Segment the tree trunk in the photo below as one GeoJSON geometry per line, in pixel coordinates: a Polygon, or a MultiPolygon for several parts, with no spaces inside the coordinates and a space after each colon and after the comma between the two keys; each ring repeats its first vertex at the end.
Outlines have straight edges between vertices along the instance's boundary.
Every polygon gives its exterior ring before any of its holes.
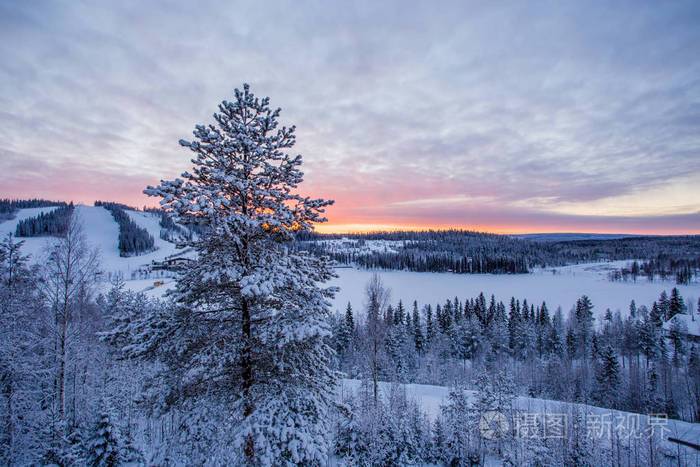
{"type": "MultiPolygon", "coordinates": [[[[244,408],[243,412],[244,418],[252,415],[254,408],[251,392],[253,384],[252,351],[251,332],[251,321],[249,305],[247,301],[243,298],[242,305],[242,332],[244,344],[241,359],[241,370],[243,382],[243,386],[244,408]]],[[[244,452],[248,461],[252,463],[255,453],[253,436],[249,435],[246,441],[244,452]]]]}
{"type": "Polygon", "coordinates": [[[10,465],[12,464],[12,447],[14,440],[13,406],[14,408],[13,399],[14,394],[13,391],[12,378],[11,374],[7,374],[6,379],[3,385],[3,391],[6,401],[6,405],[4,425],[4,430],[2,442],[6,450],[3,454],[2,458],[10,465]]]}
{"type": "Polygon", "coordinates": [[[374,405],[377,406],[378,400],[378,345],[376,333],[373,339],[373,358],[372,367],[373,389],[374,405]]]}

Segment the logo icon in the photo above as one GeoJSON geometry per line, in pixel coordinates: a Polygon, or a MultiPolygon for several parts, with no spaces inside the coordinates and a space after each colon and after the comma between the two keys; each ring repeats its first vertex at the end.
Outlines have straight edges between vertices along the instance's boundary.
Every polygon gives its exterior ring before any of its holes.
{"type": "Polygon", "coordinates": [[[479,426],[480,432],[483,438],[491,440],[501,438],[508,431],[509,427],[508,421],[503,413],[496,411],[488,411],[483,414],[480,419],[479,426]]]}

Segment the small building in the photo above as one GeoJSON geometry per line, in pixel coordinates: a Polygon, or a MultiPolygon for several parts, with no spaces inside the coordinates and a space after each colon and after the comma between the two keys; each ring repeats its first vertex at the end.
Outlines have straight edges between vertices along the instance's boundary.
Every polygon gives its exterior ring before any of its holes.
{"type": "Polygon", "coordinates": [[[700,318],[695,313],[691,314],[687,313],[678,313],[663,324],[664,334],[669,337],[672,326],[676,323],[689,342],[700,343],[700,318]]]}
{"type": "Polygon", "coordinates": [[[154,261],[152,263],[151,269],[155,271],[160,270],[164,270],[175,271],[183,269],[192,259],[179,256],[177,257],[173,257],[167,258],[160,262],[154,261]]]}

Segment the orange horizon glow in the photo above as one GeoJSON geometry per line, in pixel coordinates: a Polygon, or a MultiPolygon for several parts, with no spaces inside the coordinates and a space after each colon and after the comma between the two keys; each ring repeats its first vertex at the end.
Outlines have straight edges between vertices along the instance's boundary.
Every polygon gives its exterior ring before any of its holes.
{"type": "Polygon", "coordinates": [[[505,235],[550,234],[610,234],[651,235],[671,235],[675,236],[692,235],[700,235],[700,230],[689,230],[666,229],[658,230],[601,228],[595,229],[576,229],[561,227],[555,227],[542,229],[530,228],[522,226],[496,226],[457,224],[413,225],[387,224],[347,224],[325,223],[315,225],[315,232],[322,234],[356,234],[405,231],[417,232],[436,231],[460,230],[505,235]]]}
{"type": "MultiPolygon", "coordinates": [[[[477,210],[475,214],[455,216],[472,218],[475,222],[446,222],[443,218],[438,222],[431,221],[428,214],[425,218],[408,218],[404,215],[387,212],[382,212],[382,202],[368,193],[360,194],[362,198],[361,203],[352,197],[348,198],[346,193],[340,194],[331,193],[329,197],[341,200],[324,214],[330,221],[315,224],[314,231],[323,234],[345,234],[368,233],[386,231],[434,231],[455,229],[497,234],[512,235],[552,233],[593,234],[672,235],[700,235],[700,227],[695,228],[696,222],[685,226],[674,224],[653,222],[655,218],[599,216],[594,218],[585,216],[563,216],[559,218],[543,217],[542,214],[551,216],[551,213],[534,213],[531,217],[520,217],[522,222],[507,222],[509,215],[504,213],[500,218],[506,222],[480,222],[479,218],[488,216],[493,210],[493,206],[486,206],[477,210]],[[376,206],[377,212],[366,214],[359,212],[358,205],[367,206],[376,206]]],[[[85,187],[75,186],[79,191],[75,191],[63,186],[50,191],[34,191],[24,185],[21,190],[10,192],[0,189],[0,198],[40,198],[72,201],[76,204],[93,205],[96,199],[119,202],[141,209],[145,207],[159,207],[158,200],[141,194],[139,189],[146,184],[141,181],[132,181],[129,191],[137,194],[130,196],[124,196],[124,187],[105,183],[97,189],[91,189],[89,194],[84,191],[85,187]],[[64,193],[68,196],[55,196],[56,191],[64,193]]],[[[321,192],[331,191],[322,189],[321,192]]]]}

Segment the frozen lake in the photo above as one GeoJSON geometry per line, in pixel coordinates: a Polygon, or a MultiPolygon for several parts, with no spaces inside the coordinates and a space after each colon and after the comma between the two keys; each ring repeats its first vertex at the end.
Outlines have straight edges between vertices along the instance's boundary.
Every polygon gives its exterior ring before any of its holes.
{"type": "MultiPolygon", "coordinates": [[[[332,303],[336,311],[343,311],[349,301],[360,316],[364,307],[364,296],[365,286],[375,272],[380,275],[385,285],[391,289],[391,303],[396,304],[400,298],[409,310],[413,301],[417,300],[421,306],[427,303],[434,305],[456,296],[461,300],[474,297],[483,291],[488,298],[493,294],[508,305],[511,295],[521,300],[527,299],[530,304],[540,305],[545,300],[551,313],[560,305],[565,314],[582,294],[588,295],[593,300],[595,316],[602,316],[607,308],[620,311],[626,316],[630,302],[633,298],[638,305],[650,306],[663,290],[669,292],[676,284],[672,281],[648,282],[646,278],[641,278],[636,282],[612,282],[607,279],[607,273],[613,265],[625,265],[625,261],[616,263],[597,263],[558,268],[538,271],[529,274],[515,275],[466,275],[447,273],[430,273],[399,271],[375,271],[346,268],[336,269],[339,276],[330,283],[341,288],[332,303]]],[[[126,282],[134,290],[143,291],[152,296],[161,296],[173,283],[172,279],[150,279],[126,282]],[[154,280],[162,280],[165,284],[156,288],[152,288],[154,280]]],[[[687,286],[677,286],[686,301],[695,309],[700,292],[700,284],[694,283],[687,286]]]]}
{"type": "MultiPolygon", "coordinates": [[[[377,271],[387,287],[391,289],[391,302],[395,304],[400,298],[408,308],[415,299],[422,305],[427,303],[436,304],[457,296],[460,300],[473,297],[483,291],[487,298],[492,294],[507,304],[512,295],[521,300],[526,298],[530,304],[539,304],[545,300],[551,313],[560,305],[566,314],[581,295],[587,294],[593,302],[596,315],[601,316],[607,308],[622,311],[626,315],[631,299],[635,300],[638,306],[643,304],[650,306],[663,290],[670,291],[675,285],[674,281],[650,282],[644,277],[635,282],[612,282],[607,279],[607,273],[612,265],[620,266],[628,262],[624,262],[590,264],[555,268],[556,274],[552,274],[552,269],[540,270],[529,274],[513,275],[467,275],[447,273],[429,273],[398,271],[377,271]]],[[[365,286],[375,271],[349,269],[336,269],[339,277],[331,283],[341,288],[333,303],[336,310],[343,310],[349,301],[356,312],[363,310],[365,286]]],[[[684,298],[695,306],[700,295],[700,284],[696,283],[687,286],[677,286],[684,298]]]]}

